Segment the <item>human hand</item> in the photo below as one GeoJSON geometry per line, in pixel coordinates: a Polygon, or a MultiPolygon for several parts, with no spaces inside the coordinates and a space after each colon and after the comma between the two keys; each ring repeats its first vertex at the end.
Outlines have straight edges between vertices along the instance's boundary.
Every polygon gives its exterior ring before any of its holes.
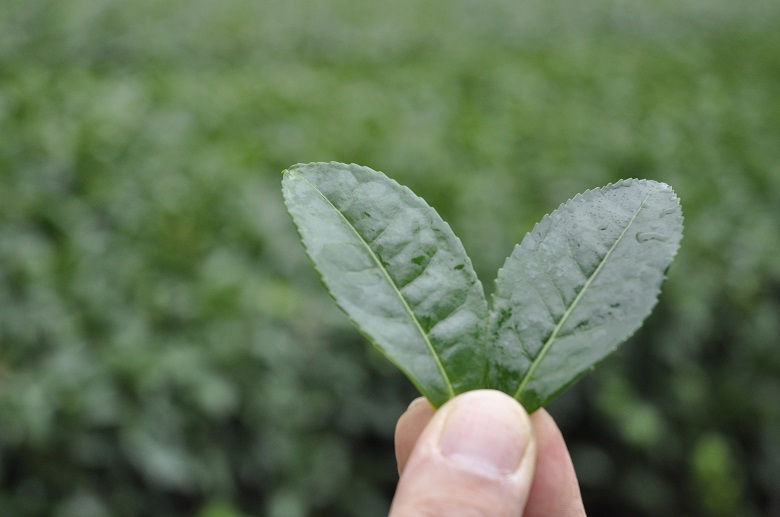
{"type": "Polygon", "coordinates": [[[551,416],[543,408],[529,416],[518,402],[501,392],[490,390],[476,390],[459,395],[446,403],[437,411],[423,398],[416,399],[398,421],[395,438],[397,460],[400,478],[389,517],[479,516],[502,517],[583,517],[585,513],[574,469],[563,438],[551,416]]]}

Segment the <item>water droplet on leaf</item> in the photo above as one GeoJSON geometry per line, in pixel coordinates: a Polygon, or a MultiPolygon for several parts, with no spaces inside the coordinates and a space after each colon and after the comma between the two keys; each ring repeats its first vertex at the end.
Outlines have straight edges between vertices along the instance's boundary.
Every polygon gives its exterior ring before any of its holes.
{"type": "Polygon", "coordinates": [[[639,232],[635,235],[638,242],[643,243],[652,240],[661,241],[663,242],[669,240],[669,235],[653,232],[639,232]]]}

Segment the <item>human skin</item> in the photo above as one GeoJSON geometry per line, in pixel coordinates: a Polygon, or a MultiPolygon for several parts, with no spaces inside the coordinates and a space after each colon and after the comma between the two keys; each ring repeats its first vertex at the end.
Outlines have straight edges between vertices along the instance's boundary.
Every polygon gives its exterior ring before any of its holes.
{"type": "Polygon", "coordinates": [[[423,398],[416,399],[398,421],[395,438],[397,460],[400,479],[389,517],[430,517],[437,516],[460,517],[484,516],[499,517],[583,517],[585,513],[575,472],[564,440],[552,417],[542,409],[529,416],[518,402],[501,392],[490,390],[477,390],[462,394],[450,400],[437,411],[423,398]]]}

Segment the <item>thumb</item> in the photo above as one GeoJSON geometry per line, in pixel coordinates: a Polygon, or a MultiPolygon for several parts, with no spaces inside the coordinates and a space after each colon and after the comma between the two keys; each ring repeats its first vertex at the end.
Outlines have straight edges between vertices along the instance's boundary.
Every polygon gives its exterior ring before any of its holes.
{"type": "Polygon", "coordinates": [[[490,390],[480,390],[465,393],[449,401],[436,412],[420,436],[403,471],[390,512],[390,517],[447,516],[451,517],[480,515],[500,517],[521,515],[525,506],[533,479],[536,456],[536,442],[528,415],[519,403],[505,394],[490,390]]]}

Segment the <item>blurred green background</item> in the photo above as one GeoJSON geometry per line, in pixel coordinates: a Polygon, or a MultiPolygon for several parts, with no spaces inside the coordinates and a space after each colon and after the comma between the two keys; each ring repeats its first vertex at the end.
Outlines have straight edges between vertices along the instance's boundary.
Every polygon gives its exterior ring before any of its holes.
{"type": "Polygon", "coordinates": [[[186,516],[190,517],[385,515],[396,480],[392,443],[394,422],[415,394],[409,382],[365,343],[327,296],[309,264],[281,202],[279,171],[294,163],[317,160],[356,162],[384,171],[428,200],[462,238],[488,291],[504,257],[541,216],[580,191],[629,176],[670,182],[683,201],[687,233],[657,309],[641,331],[601,368],[551,405],[570,446],[591,515],[779,516],[780,508],[780,138],[780,3],[775,0],[561,0],[249,1],[4,0],[0,5],[0,516],[186,516]]]}

